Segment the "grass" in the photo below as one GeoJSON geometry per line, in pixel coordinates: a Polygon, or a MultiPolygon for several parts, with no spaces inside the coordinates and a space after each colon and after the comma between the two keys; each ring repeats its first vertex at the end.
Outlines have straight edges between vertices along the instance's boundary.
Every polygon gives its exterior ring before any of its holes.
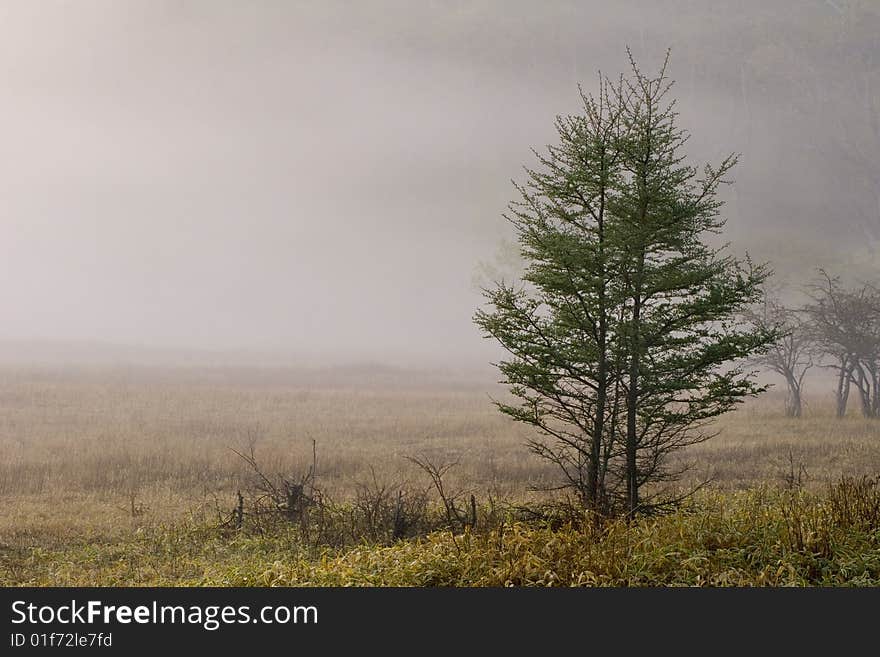
{"type": "Polygon", "coordinates": [[[252,474],[231,449],[253,449],[269,473],[305,473],[312,459],[312,440],[317,445],[319,486],[342,506],[368,488],[428,487],[424,476],[405,456],[426,455],[436,461],[460,461],[450,475],[450,486],[486,500],[535,501],[529,487],[554,481],[555,472],[524,449],[527,428],[512,424],[494,410],[487,395],[503,392],[483,381],[370,371],[324,373],[277,370],[95,369],[65,370],[6,368],[0,383],[0,581],[6,584],[217,584],[565,585],[878,584],[878,529],[829,512],[834,481],[880,473],[880,424],[854,415],[838,421],[821,395],[809,399],[804,419],[782,418],[780,398],[771,394],[718,420],[719,436],[680,455],[693,465],[692,480],[711,476],[714,483],[687,508],[669,516],[602,528],[527,522],[513,515],[475,534],[440,531],[392,544],[379,540],[365,546],[350,537],[322,547],[304,540],[296,528],[280,525],[233,532],[218,526],[235,503],[235,493],[254,484],[252,474]],[[794,471],[801,474],[802,490],[779,490],[794,471]],[[812,522],[800,535],[793,528],[812,522]]]}
{"type": "Polygon", "coordinates": [[[46,585],[375,586],[727,586],[880,585],[880,490],[873,486],[871,511],[849,515],[831,502],[834,488],[824,494],[766,489],[700,495],[689,507],[660,518],[642,519],[633,525],[615,522],[596,528],[590,523],[569,522],[557,528],[545,523],[515,522],[478,533],[438,531],[421,538],[384,545],[365,545],[336,549],[306,549],[290,526],[263,535],[224,532],[215,527],[183,523],[139,530],[110,543],[80,540],[54,549],[6,550],[0,558],[6,585],[46,585]]]}

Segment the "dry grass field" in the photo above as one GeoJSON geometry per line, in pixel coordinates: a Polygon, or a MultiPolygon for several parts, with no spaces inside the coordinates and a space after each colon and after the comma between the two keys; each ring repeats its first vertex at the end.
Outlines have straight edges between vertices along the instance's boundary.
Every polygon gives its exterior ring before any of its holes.
{"type": "MultiPolygon", "coordinates": [[[[416,481],[422,476],[405,457],[425,455],[439,461],[459,461],[452,474],[464,486],[507,496],[521,494],[533,486],[552,481],[555,472],[523,447],[528,430],[499,415],[489,397],[504,392],[490,383],[427,375],[364,371],[327,371],[98,369],[66,371],[5,370],[0,383],[0,488],[5,512],[0,518],[0,535],[6,541],[18,534],[110,530],[132,516],[140,523],[186,515],[216,500],[231,504],[235,491],[248,485],[252,473],[233,450],[245,451],[253,444],[256,457],[267,471],[296,473],[308,470],[315,440],[322,487],[339,496],[376,477],[387,482],[416,481]]],[[[717,487],[738,488],[779,481],[794,467],[803,466],[807,483],[823,483],[842,476],[880,473],[880,425],[854,414],[841,421],[831,415],[830,400],[814,399],[802,420],[783,418],[780,400],[771,392],[718,421],[719,436],[681,456],[693,465],[692,478],[712,478],[717,487]]]]}
{"type": "MultiPolygon", "coordinates": [[[[530,487],[553,481],[554,471],[528,452],[523,444],[528,429],[501,417],[491,404],[489,396],[505,394],[488,380],[374,369],[323,371],[236,369],[82,368],[73,370],[6,367],[0,379],[0,545],[11,581],[29,581],[19,558],[37,551],[63,550],[74,544],[111,545],[149,531],[177,525],[209,526],[234,506],[236,492],[253,483],[253,473],[233,450],[253,452],[268,473],[305,473],[312,461],[313,440],[317,451],[317,474],[322,490],[342,500],[362,486],[376,483],[426,485],[426,476],[408,461],[406,456],[427,456],[438,462],[459,461],[449,475],[455,487],[507,499],[528,499],[530,487]]],[[[880,424],[853,415],[840,421],[831,416],[830,400],[809,397],[804,419],[784,419],[779,398],[771,392],[718,421],[719,436],[680,456],[693,464],[692,479],[711,477],[718,492],[781,485],[794,468],[808,488],[818,489],[842,477],[880,474],[880,424]]]]}

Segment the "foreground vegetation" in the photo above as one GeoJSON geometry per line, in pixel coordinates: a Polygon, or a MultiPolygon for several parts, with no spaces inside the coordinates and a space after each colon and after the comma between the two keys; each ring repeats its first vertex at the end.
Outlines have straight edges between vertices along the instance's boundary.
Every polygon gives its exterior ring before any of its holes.
{"type": "Polygon", "coordinates": [[[528,521],[510,517],[480,531],[435,531],[424,536],[385,544],[365,544],[333,548],[304,545],[299,527],[279,522],[268,531],[233,531],[203,524],[182,523],[139,530],[105,543],[84,539],[50,549],[5,547],[0,555],[0,571],[3,585],[56,585],[381,586],[722,586],[880,585],[880,491],[876,480],[850,478],[819,492],[764,488],[735,492],[705,491],[684,508],[670,514],[629,524],[619,520],[598,526],[584,518],[557,516],[528,521]]]}
{"type": "Polygon", "coordinates": [[[485,396],[486,384],[364,373],[320,379],[317,374],[280,371],[98,370],[60,372],[4,369],[0,389],[0,583],[8,585],[264,585],[526,585],[879,584],[880,575],[876,493],[865,492],[860,512],[834,500],[835,482],[880,474],[880,425],[857,414],[835,419],[833,404],[808,396],[802,419],[783,418],[780,399],[771,394],[717,420],[719,437],[685,451],[682,459],[696,464],[684,486],[710,476],[714,482],[683,508],[669,515],[595,527],[577,516],[558,513],[527,514],[522,507],[539,508],[545,497],[528,489],[554,481],[554,471],[527,451],[525,429],[499,416],[485,396]],[[246,453],[251,445],[268,476],[299,478],[313,462],[312,441],[317,443],[317,485],[328,509],[321,534],[292,522],[247,514],[241,531],[228,521],[240,489],[248,511],[253,511],[255,474],[230,448],[246,453]],[[466,513],[471,492],[478,501],[476,530],[454,523],[455,535],[429,479],[406,456],[461,463],[445,475],[447,490],[466,513]],[[394,540],[393,515],[402,489],[408,518],[402,540],[394,540]]]}

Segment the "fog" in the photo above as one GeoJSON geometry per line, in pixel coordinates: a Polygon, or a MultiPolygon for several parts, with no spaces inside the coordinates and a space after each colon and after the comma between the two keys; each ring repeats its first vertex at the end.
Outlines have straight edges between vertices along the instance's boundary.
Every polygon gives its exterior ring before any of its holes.
{"type": "Polygon", "coordinates": [[[112,344],[143,348],[267,354],[315,362],[371,361],[407,365],[484,363],[496,353],[470,321],[480,297],[472,279],[479,263],[490,259],[509,230],[501,216],[533,148],[553,141],[553,118],[578,109],[577,83],[592,90],[598,69],[611,75],[626,71],[628,45],[644,70],[653,71],[671,47],[670,69],[695,162],[742,153],[726,211],[731,248],[772,262],[781,279],[796,286],[817,266],[869,277],[876,270],[880,230],[880,4],[870,0],[547,2],[222,2],[218,1],[34,2],[8,0],[0,5],[0,338],[12,344],[112,344]]]}

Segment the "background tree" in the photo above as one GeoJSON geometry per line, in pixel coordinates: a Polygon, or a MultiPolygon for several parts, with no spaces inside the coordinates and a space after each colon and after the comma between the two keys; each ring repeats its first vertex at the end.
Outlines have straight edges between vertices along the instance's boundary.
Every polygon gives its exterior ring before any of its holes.
{"type": "Polygon", "coordinates": [[[880,290],[868,283],[852,288],[845,288],[839,278],[831,277],[826,271],[820,271],[819,279],[810,286],[811,303],[806,307],[817,341],[823,352],[834,360],[832,367],[837,370],[836,405],[838,418],[845,415],[851,389],[854,385],[860,397],[863,416],[873,418],[880,417],[880,290]]]}
{"type": "Polygon", "coordinates": [[[784,305],[781,300],[767,297],[758,310],[750,311],[746,316],[749,321],[763,331],[779,331],[779,337],[766,352],[757,357],[753,362],[784,377],[787,387],[787,395],[785,403],[785,416],[799,418],[802,414],[802,395],[803,381],[807,371],[813,367],[815,345],[811,328],[801,313],[784,305]]]}
{"type": "Polygon", "coordinates": [[[723,226],[717,191],[735,158],[701,171],[682,163],[686,133],[675,126],[674,102],[664,100],[670,86],[663,70],[657,78],[645,78],[633,63],[633,76],[616,84],[601,80],[598,97],[584,97],[584,115],[557,119],[560,143],[537,155],[542,170],[527,170],[529,179],[507,216],[514,226],[527,267],[520,287],[500,283],[485,292],[490,309],[477,311],[476,323],[511,355],[497,365],[518,403],[498,402],[501,411],[540,430],[531,447],[537,454],[559,465],[565,476],[564,486],[576,488],[587,506],[604,512],[623,509],[630,515],[655,509],[666,501],[640,495],[646,484],[673,480],[681,473],[669,464],[671,452],[711,437],[706,423],[744,398],[762,391],[738,362],[760,351],[776,336],[771,332],[738,324],[737,315],[759,298],[766,269],[739,262],[702,241],[723,226]]]}

